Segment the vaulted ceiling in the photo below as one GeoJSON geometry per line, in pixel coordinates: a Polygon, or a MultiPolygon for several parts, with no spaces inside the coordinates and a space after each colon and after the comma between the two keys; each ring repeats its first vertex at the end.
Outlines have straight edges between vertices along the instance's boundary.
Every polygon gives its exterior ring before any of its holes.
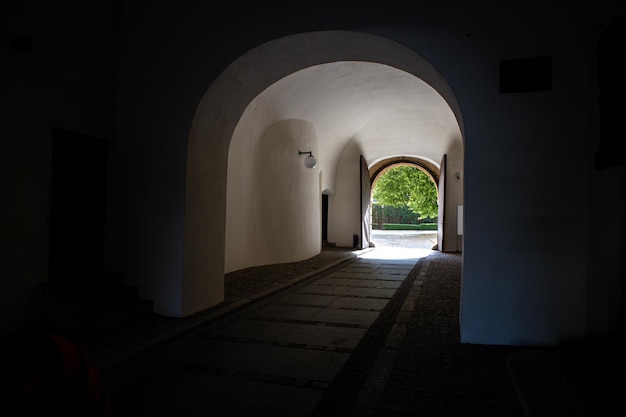
{"type": "Polygon", "coordinates": [[[386,65],[368,62],[345,61],[317,65],[295,72],[281,79],[262,92],[248,108],[265,105],[274,120],[257,120],[252,111],[246,111],[240,121],[240,125],[269,124],[276,121],[293,119],[307,121],[314,127],[317,141],[317,156],[322,174],[323,189],[332,189],[337,164],[343,148],[352,140],[357,143],[370,166],[382,160],[397,157],[417,158],[433,165],[438,165],[443,154],[460,142],[461,135],[458,123],[453,112],[439,93],[424,81],[411,74],[386,65]]]}

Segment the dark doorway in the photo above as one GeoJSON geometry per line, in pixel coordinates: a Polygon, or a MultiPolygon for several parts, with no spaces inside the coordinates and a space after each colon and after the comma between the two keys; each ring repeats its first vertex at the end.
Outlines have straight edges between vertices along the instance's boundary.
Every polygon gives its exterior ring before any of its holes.
{"type": "Polygon", "coordinates": [[[326,244],[328,240],[328,211],[329,199],[328,195],[324,194],[322,194],[322,244],[326,244]]]}
{"type": "Polygon", "coordinates": [[[108,145],[106,140],[54,128],[52,140],[51,214],[49,258],[49,281],[83,281],[99,276],[104,270],[106,196],[108,145]]]}

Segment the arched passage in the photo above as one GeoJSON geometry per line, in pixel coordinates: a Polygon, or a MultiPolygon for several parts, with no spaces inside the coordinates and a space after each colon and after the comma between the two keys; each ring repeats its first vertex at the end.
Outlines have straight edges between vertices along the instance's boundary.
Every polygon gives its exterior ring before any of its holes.
{"type": "MultiPolygon", "coordinates": [[[[453,116],[456,133],[450,144],[457,169],[462,169],[462,119],[458,105],[452,92],[443,78],[429,63],[413,51],[388,39],[368,34],[343,31],[326,31],[289,36],[260,46],[246,53],[234,62],[214,81],[200,101],[191,127],[188,144],[186,180],[181,315],[185,316],[222,302],[224,295],[223,282],[224,276],[226,199],[229,146],[239,120],[249,104],[268,87],[295,72],[318,65],[340,61],[378,63],[403,71],[428,86],[442,99],[453,116]]],[[[462,201],[462,189],[459,185],[455,191],[454,201],[462,201]]]]}
{"type": "Polygon", "coordinates": [[[438,183],[440,175],[440,168],[429,161],[420,158],[401,156],[393,157],[378,162],[370,167],[370,181],[373,187],[378,178],[388,170],[398,166],[410,166],[418,168],[428,175],[435,184],[436,185],[438,183]]]}
{"type": "MultiPolygon", "coordinates": [[[[438,192],[438,204],[441,206],[445,206],[445,193],[439,191],[441,170],[441,166],[437,166],[426,160],[414,157],[397,156],[383,160],[370,167],[370,186],[373,191],[378,179],[389,170],[401,166],[407,166],[418,169],[427,175],[433,183],[438,192]]],[[[441,242],[443,231],[438,232],[438,242],[437,247],[443,247],[443,242],[441,242]]],[[[456,248],[457,252],[460,248],[456,248]]]]}

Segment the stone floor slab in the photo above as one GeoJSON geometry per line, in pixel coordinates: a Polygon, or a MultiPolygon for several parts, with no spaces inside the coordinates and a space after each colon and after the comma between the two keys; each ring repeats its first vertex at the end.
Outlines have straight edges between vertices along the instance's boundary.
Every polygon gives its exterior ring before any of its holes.
{"type": "Polygon", "coordinates": [[[303,288],[298,291],[298,293],[303,294],[316,294],[327,295],[344,296],[351,288],[346,286],[328,285],[319,285],[313,284],[303,288]]]}
{"type": "Polygon", "coordinates": [[[387,299],[372,299],[353,297],[345,297],[332,302],[331,306],[336,308],[355,309],[363,310],[368,311],[381,311],[387,304],[389,300],[387,299]]]}
{"type": "Polygon", "coordinates": [[[361,287],[384,288],[397,288],[400,286],[402,281],[398,280],[386,280],[380,279],[380,276],[373,275],[370,279],[337,278],[333,277],[329,277],[319,280],[314,284],[321,285],[345,286],[352,287],[361,287]]]}
{"type": "Polygon", "coordinates": [[[290,305],[313,306],[319,306],[324,307],[329,305],[341,297],[335,296],[316,295],[295,293],[287,296],[281,299],[280,303],[290,305]]]}
{"type": "Polygon", "coordinates": [[[283,417],[306,416],[310,415],[323,395],[323,391],[303,387],[279,385],[273,383],[235,378],[218,391],[207,397],[193,408],[186,416],[191,417],[202,417],[209,416],[232,417],[252,416],[265,417],[283,417]]]}
{"type": "Polygon", "coordinates": [[[346,293],[347,296],[361,297],[370,298],[385,298],[390,299],[396,291],[396,289],[374,288],[350,288],[346,293]]]}
{"type": "Polygon", "coordinates": [[[304,325],[288,336],[287,341],[292,343],[310,345],[352,349],[358,345],[365,333],[367,329],[358,328],[342,327],[323,325],[304,325]]]}
{"type": "Polygon", "coordinates": [[[217,340],[209,340],[211,339],[195,344],[168,358],[167,361],[187,366],[204,367],[237,370],[246,370],[254,362],[265,356],[271,347],[267,345],[217,340]]]}
{"type": "Polygon", "coordinates": [[[395,281],[402,282],[406,278],[407,274],[401,275],[403,274],[397,275],[399,274],[379,274],[372,278],[374,278],[378,280],[395,281]]]}
{"type": "Polygon", "coordinates": [[[387,267],[385,268],[381,268],[375,271],[377,273],[385,275],[401,275],[406,276],[411,271],[412,267],[397,268],[393,268],[387,267]]]}
{"type": "Polygon", "coordinates": [[[370,278],[371,272],[372,271],[366,272],[348,272],[344,270],[340,270],[332,274],[331,276],[339,278],[351,278],[362,279],[366,279],[370,278]]]}
{"type": "Polygon", "coordinates": [[[301,325],[293,323],[258,320],[252,320],[248,319],[236,322],[231,325],[226,327],[215,334],[218,337],[226,337],[246,339],[281,342],[288,340],[290,335],[298,330],[301,325]]]}
{"type": "Polygon", "coordinates": [[[349,353],[333,351],[288,347],[255,343],[248,343],[213,340],[197,344],[197,345],[169,358],[168,362],[179,366],[194,367],[199,370],[204,368],[234,370],[244,372],[330,382],[349,357],[349,353]]]}
{"type": "Polygon", "coordinates": [[[367,327],[373,323],[378,317],[380,313],[376,311],[346,310],[347,309],[325,309],[315,316],[315,319],[320,322],[363,326],[367,327]]]}
{"type": "MultiPolygon", "coordinates": [[[[317,321],[317,316],[324,313],[325,309],[321,307],[315,307],[284,305],[270,305],[254,313],[251,317],[263,318],[263,317],[287,320],[308,321],[317,321]]],[[[323,319],[319,321],[324,321],[323,319]]]]}
{"type": "Polygon", "coordinates": [[[111,407],[111,417],[160,416],[176,416],[185,415],[188,409],[201,402],[209,395],[217,391],[228,382],[231,377],[179,369],[161,365],[153,368],[147,373],[134,379],[131,386],[119,386],[109,392],[111,407]]]}
{"type": "Polygon", "coordinates": [[[263,355],[247,367],[246,371],[263,374],[328,382],[332,381],[348,359],[351,354],[345,352],[274,346],[269,349],[263,351],[263,355]]]}

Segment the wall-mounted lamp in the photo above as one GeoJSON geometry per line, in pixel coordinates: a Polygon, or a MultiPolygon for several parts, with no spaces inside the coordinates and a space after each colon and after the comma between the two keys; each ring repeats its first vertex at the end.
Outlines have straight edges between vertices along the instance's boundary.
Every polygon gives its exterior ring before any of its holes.
{"type": "Polygon", "coordinates": [[[455,174],[456,178],[459,179],[461,178],[461,172],[459,171],[458,170],[455,174]]]}
{"type": "Polygon", "coordinates": [[[312,151],[299,151],[299,155],[305,154],[309,154],[308,155],[305,159],[304,163],[306,167],[312,169],[316,167],[317,163],[316,158],[312,155],[312,151]]]}

